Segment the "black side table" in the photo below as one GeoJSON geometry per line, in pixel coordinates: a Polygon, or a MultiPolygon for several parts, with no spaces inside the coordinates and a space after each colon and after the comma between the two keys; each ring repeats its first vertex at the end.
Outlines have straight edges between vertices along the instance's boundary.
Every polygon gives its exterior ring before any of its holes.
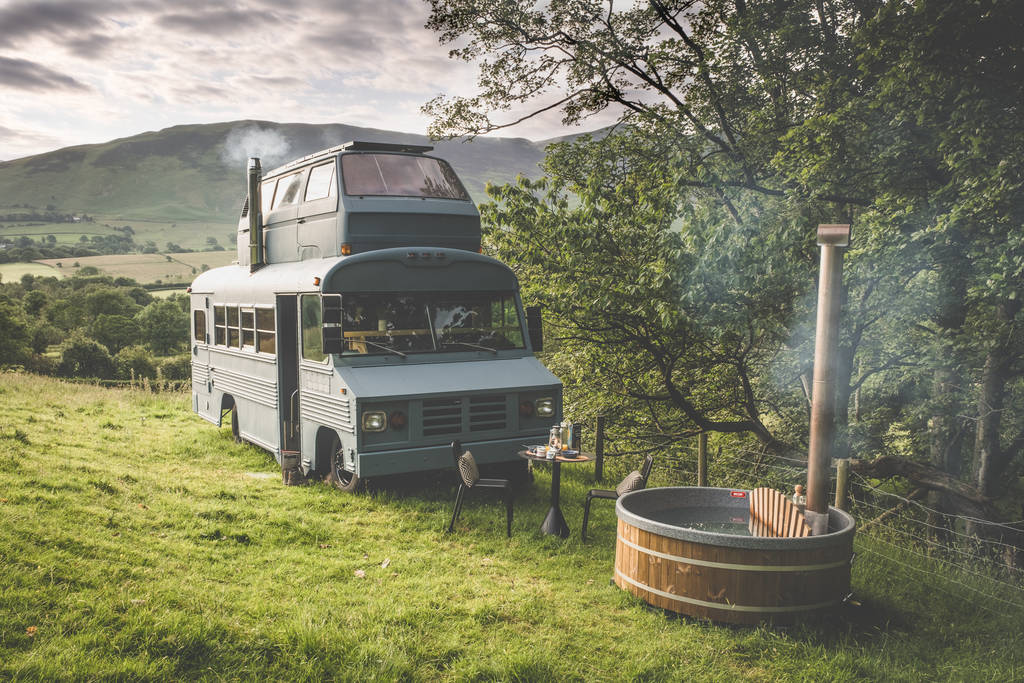
{"type": "Polygon", "coordinates": [[[544,455],[539,455],[529,451],[521,451],[517,454],[524,459],[536,462],[546,462],[552,464],[552,475],[550,507],[546,517],[541,526],[541,531],[546,534],[557,535],[566,539],[571,533],[560,507],[560,467],[562,463],[577,463],[594,461],[595,456],[591,454],[581,453],[576,456],[566,456],[558,455],[553,459],[549,459],[544,455]]]}

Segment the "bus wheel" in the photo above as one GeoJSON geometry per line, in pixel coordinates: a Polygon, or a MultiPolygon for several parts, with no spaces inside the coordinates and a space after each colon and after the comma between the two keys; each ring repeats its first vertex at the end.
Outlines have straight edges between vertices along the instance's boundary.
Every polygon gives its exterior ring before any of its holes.
{"type": "Polygon", "coordinates": [[[232,435],[235,443],[241,443],[242,439],[240,435],[238,417],[237,406],[232,406],[231,413],[231,425],[232,435]]]}
{"type": "Polygon", "coordinates": [[[356,473],[348,471],[344,468],[343,451],[339,440],[335,437],[332,442],[331,447],[331,468],[328,478],[331,483],[340,490],[348,492],[355,492],[361,489],[363,481],[356,473]]]}

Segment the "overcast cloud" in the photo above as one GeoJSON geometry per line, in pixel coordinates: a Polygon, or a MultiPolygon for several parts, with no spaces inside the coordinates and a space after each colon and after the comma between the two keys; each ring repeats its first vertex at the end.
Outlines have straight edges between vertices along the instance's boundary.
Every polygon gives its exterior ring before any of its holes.
{"type": "MultiPolygon", "coordinates": [[[[423,28],[429,7],[421,0],[295,0],[285,3],[257,0],[218,3],[205,0],[64,0],[0,0],[0,159],[11,159],[69,145],[98,142],[180,124],[250,119],[314,123],[344,123],[424,134],[427,123],[418,108],[437,93],[471,95],[476,73],[471,65],[451,61],[433,33],[423,28]]],[[[556,120],[551,118],[503,133],[537,139],[563,134],[556,120]]]]}

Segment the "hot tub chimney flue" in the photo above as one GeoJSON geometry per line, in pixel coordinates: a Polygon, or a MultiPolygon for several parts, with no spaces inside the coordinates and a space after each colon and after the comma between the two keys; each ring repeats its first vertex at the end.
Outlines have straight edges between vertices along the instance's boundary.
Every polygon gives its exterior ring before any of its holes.
{"type": "Polygon", "coordinates": [[[808,463],[808,477],[806,517],[814,535],[828,533],[828,512],[829,474],[834,432],[835,402],[835,362],[837,354],[843,261],[843,249],[849,245],[850,225],[824,224],[818,226],[817,243],[821,247],[812,398],[808,463]]]}

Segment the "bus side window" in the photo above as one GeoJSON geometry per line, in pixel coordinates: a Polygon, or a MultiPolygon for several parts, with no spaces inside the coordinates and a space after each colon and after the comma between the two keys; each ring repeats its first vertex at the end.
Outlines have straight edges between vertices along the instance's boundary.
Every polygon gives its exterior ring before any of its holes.
{"type": "Polygon", "coordinates": [[[225,305],[214,306],[214,343],[217,345],[226,345],[226,316],[225,305]]]}
{"type": "Polygon", "coordinates": [[[240,335],[239,334],[239,310],[237,306],[226,306],[227,320],[227,346],[233,348],[239,348],[240,335]]]}
{"type": "Polygon", "coordinates": [[[304,359],[322,363],[327,358],[323,352],[321,332],[322,328],[320,296],[316,295],[301,295],[302,354],[304,359]]]}
{"type": "Polygon", "coordinates": [[[255,316],[254,309],[250,308],[241,308],[240,314],[241,344],[242,348],[255,348],[255,316]]]}
{"type": "Polygon", "coordinates": [[[274,309],[270,308],[256,308],[256,323],[257,351],[261,353],[276,354],[276,343],[274,309]]]}
{"type": "Polygon", "coordinates": [[[202,343],[206,343],[206,314],[205,310],[194,310],[193,327],[193,339],[197,342],[202,343]]]}

